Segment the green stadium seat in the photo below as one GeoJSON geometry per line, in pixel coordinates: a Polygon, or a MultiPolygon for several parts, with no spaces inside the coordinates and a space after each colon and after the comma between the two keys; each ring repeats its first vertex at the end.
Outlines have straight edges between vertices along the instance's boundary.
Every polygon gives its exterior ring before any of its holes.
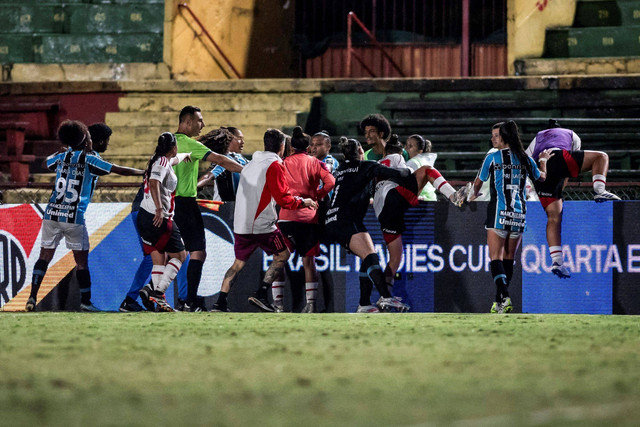
{"type": "Polygon", "coordinates": [[[59,33],[64,31],[65,13],[63,7],[58,5],[27,5],[18,6],[12,5],[2,6],[2,13],[0,13],[0,33],[7,33],[14,34],[19,33],[23,34],[44,33],[59,33]]]}
{"type": "Polygon", "coordinates": [[[640,25],[640,1],[636,0],[620,0],[617,2],[620,9],[621,17],[621,21],[622,25],[640,25]]]}
{"type": "Polygon", "coordinates": [[[617,26],[621,24],[621,15],[618,3],[614,0],[581,0],[577,2],[573,27],[585,27],[608,26],[617,26]]]}
{"type": "Polygon", "coordinates": [[[35,62],[48,63],[93,63],[116,62],[162,62],[162,50],[156,46],[162,46],[163,38],[162,33],[145,33],[143,34],[96,35],[50,35],[42,36],[42,47],[35,62]]]}
{"type": "Polygon", "coordinates": [[[163,29],[164,10],[159,11],[157,4],[102,4],[98,5],[79,5],[71,8],[69,19],[69,34],[94,34],[147,33],[161,33],[163,29]]]}
{"type": "Polygon", "coordinates": [[[0,63],[27,63],[34,62],[35,55],[35,51],[40,43],[38,37],[27,34],[22,35],[0,34],[0,63]]]}
{"type": "Polygon", "coordinates": [[[640,24],[631,26],[574,28],[566,28],[548,29],[546,33],[545,50],[545,57],[604,57],[627,56],[637,56],[640,49],[639,39],[640,35],[640,24]]]}

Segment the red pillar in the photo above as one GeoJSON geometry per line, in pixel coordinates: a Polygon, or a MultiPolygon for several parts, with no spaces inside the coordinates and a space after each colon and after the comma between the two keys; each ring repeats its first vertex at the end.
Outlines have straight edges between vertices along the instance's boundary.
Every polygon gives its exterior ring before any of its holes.
{"type": "Polygon", "coordinates": [[[469,75],[470,56],[469,29],[470,4],[470,0],[462,0],[462,30],[461,53],[461,77],[468,77],[469,75]]]}

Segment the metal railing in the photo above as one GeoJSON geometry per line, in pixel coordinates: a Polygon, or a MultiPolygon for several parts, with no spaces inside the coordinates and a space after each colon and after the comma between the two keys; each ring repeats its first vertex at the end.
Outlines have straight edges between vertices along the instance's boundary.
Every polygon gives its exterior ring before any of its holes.
{"type": "Polygon", "coordinates": [[[398,72],[402,77],[406,77],[406,75],[384,48],[377,40],[374,34],[368,30],[364,24],[356,15],[353,11],[349,11],[347,19],[347,47],[346,70],[347,77],[351,77],[351,57],[353,56],[367,71],[373,77],[378,77],[365,63],[363,59],[358,55],[352,47],[352,22],[355,22],[364,32],[382,54],[398,72]]]}
{"type": "MultiPolygon", "coordinates": [[[[193,11],[186,3],[181,3],[177,6],[181,12],[184,11],[188,12],[193,19],[198,25],[203,33],[208,39],[223,59],[226,64],[232,71],[238,79],[242,79],[242,76],[235,67],[219,46],[193,11]]],[[[199,35],[194,29],[195,36],[199,36],[199,35]]],[[[223,70],[228,77],[227,71],[223,69],[223,70]]]]}

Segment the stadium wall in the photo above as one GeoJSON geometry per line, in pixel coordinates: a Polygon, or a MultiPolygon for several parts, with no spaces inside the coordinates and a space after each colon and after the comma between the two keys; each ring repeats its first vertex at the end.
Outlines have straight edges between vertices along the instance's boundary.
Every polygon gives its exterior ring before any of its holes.
{"type": "Polygon", "coordinates": [[[546,0],[535,1],[525,0],[508,0],[507,7],[507,44],[508,48],[507,57],[508,70],[510,75],[515,75],[514,63],[516,59],[541,57],[544,49],[546,28],[569,26],[573,24],[577,0],[556,1],[546,0]]]}
{"type": "MultiPolygon", "coordinates": [[[[527,216],[528,224],[510,290],[517,312],[546,313],[640,314],[640,289],[637,285],[640,271],[640,232],[635,225],[640,212],[640,202],[621,202],[602,204],[584,201],[565,202],[563,228],[565,262],[573,273],[571,279],[561,280],[550,274],[550,260],[545,240],[545,215],[539,203],[531,202],[527,216]]],[[[423,203],[406,213],[408,229],[403,237],[405,252],[395,290],[417,312],[488,312],[495,292],[489,273],[489,263],[484,226],[486,202],[474,203],[459,209],[445,202],[423,203]]],[[[128,203],[93,203],[87,210],[87,223],[92,248],[89,258],[92,277],[93,302],[104,310],[116,310],[127,292],[142,257],[128,203]]],[[[5,311],[22,310],[29,294],[32,269],[39,254],[42,205],[23,204],[0,206],[0,304],[5,311]]],[[[224,204],[217,212],[201,207],[206,229],[208,258],[205,264],[200,292],[210,306],[219,290],[224,273],[234,260],[232,226],[233,204],[224,204]]],[[[330,286],[334,299],[326,308],[330,311],[354,311],[359,300],[358,260],[337,245],[324,244],[317,265],[322,277],[321,287],[330,286]]],[[[38,310],[75,310],[79,305],[79,295],[73,272],[73,257],[62,244],[51,263],[39,294],[38,310]]],[[[255,290],[272,258],[255,253],[240,276],[229,298],[232,311],[252,311],[246,300],[255,290]]],[[[285,297],[287,309],[299,310],[302,304],[304,279],[300,259],[293,254],[288,264],[288,283],[285,297]]],[[[371,209],[365,219],[383,263],[387,260],[380,229],[371,209]]],[[[322,296],[318,304],[323,309],[327,302],[322,296]]]]}

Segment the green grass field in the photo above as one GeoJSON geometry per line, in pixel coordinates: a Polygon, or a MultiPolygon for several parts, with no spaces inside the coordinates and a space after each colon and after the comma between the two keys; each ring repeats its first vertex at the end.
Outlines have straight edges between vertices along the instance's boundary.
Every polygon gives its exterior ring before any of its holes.
{"type": "Polygon", "coordinates": [[[393,314],[364,315],[348,314],[302,315],[298,314],[182,313],[166,314],[0,313],[0,418],[2,426],[29,425],[365,425],[637,425],[640,419],[640,322],[636,316],[533,315],[393,314]]]}

